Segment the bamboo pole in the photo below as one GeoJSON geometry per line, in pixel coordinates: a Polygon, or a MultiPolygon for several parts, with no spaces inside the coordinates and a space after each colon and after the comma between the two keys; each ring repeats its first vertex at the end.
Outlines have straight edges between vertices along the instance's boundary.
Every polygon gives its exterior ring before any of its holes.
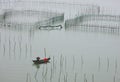
{"type": "Polygon", "coordinates": [[[109,58],[107,56],[107,73],[109,69],[109,58]]]}
{"type": "Polygon", "coordinates": [[[100,57],[99,55],[98,64],[98,71],[100,71],[101,63],[100,57]]]}
{"type": "Polygon", "coordinates": [[[46,58],[46,48],[44,48],[44,54],[46,58]]]}

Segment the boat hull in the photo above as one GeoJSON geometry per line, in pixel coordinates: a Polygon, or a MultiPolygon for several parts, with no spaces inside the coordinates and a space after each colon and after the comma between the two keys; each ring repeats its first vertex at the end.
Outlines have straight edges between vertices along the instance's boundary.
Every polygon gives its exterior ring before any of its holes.
{"type": "Polygon", "coordinates": [[[42,59],[38,61],[39,60],[33,60],[34,64],[39,64],[48,63],[50,59],[49,57],[48,60],[44,60],[42,59]]]}

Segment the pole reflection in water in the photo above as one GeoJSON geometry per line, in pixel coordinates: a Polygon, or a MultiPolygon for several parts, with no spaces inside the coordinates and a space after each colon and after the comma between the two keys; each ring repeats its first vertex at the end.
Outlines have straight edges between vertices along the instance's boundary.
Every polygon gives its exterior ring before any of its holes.
{"type": "Polygon", "coordinates": [[[30,73],[27,73],[26,82],[31,82],[31,78],[30,73]]]}
{"type": "MultiPolygon", "coordinates": [[[[47,82],[47,74],[48,74],[48,68],[47,68],[47,63],[43,63],[43,64],[33,64],[33,65],[36,68],[36,71],[34,77],[36,82],[39,82],[38,78],[37,77],[38,76],[38,72],[39,72],[41,66],[43,66],[42,71],[40,74],[43,74],[41,75],[42,82],[47,82]],[[43,66],[44,65],[44,66],[43,66]]],[[[48,62],[49,64],[50,62],[48,62]]]]}
{"type": "Polygon", "coordinates": [[[40,64],[33,64],[33,66],[35,66],[37,70],[36,71],[34,77],[36,81],[37,82],[38,82],[37,75],[40,68],[40,64]]]}

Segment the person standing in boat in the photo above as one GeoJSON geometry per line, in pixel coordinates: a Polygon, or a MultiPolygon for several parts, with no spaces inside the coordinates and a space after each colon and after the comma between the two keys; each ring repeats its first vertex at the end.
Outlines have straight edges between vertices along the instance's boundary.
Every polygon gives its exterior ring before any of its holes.
{"type": "Polygon", "coordinates": [[[40,57],[35,58],[38,60],[36,61],[40,61],[40,57]]]}

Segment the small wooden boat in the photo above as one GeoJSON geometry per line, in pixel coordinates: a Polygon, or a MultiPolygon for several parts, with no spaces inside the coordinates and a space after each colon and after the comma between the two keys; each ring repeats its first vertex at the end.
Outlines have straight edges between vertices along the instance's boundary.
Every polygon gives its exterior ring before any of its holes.
{"type": "Polygon", "coordinates": [[[33,60],[34,64],[39,64],[48,63],[50,59],[51,58],[47,58],[45,59],[37,60],[33,60]]]}
{"type": "Polygon", "coordinates": [[[62,25],[58,25],[56,26],[40,26],[39,29],[42,30],[61,30],[62,29],[62,25]]]}

